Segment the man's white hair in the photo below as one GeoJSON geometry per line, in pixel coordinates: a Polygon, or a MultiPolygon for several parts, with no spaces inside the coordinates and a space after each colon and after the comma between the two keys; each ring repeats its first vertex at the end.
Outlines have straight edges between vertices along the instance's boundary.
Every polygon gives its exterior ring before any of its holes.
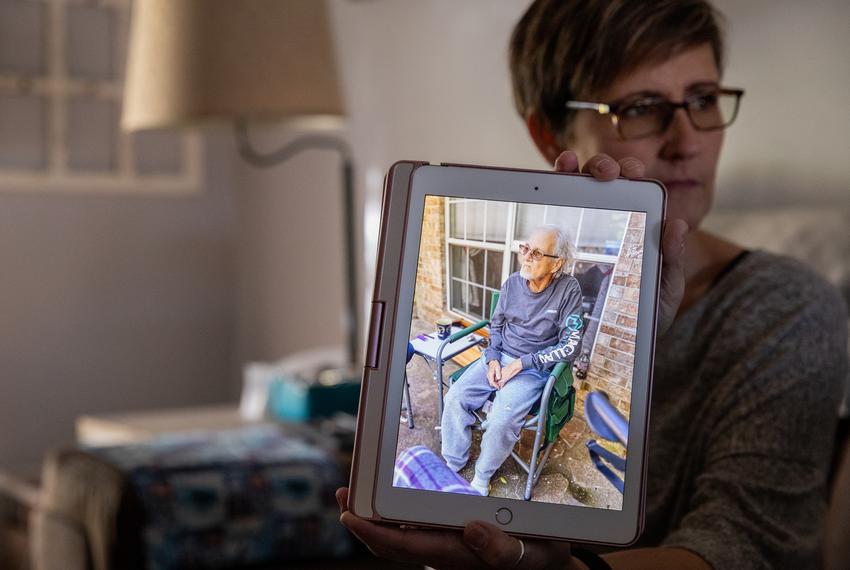
{"type": "Polygon", "coordinates": [[[551,224],[544,224],[534,228],[534,233],[541,232],[552,233],[555,237],[555,248],[552,254],[562,258],[564,262],[561,267],[556,273],[557,276],[564,273],[568,270],[568,266],[574,258],[574,247],[567,231],[559,225],[551,224]]]}

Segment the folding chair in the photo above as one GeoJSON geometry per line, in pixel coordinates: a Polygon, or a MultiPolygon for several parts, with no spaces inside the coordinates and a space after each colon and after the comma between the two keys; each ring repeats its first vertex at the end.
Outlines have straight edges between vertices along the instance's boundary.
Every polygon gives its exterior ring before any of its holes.
{"type": "MultiPolygon", "coordinates": [[[[602,392],[591,392],[585,400],[585,415],[588,425],[593,432],[603,439],[627,446],[628,440],[628,422],[611,404],[602,392]]],[[[603,447],[594,439],[590,439],[586,444],[590,457],[596,468],[622,495],[624,491],[624,481],[620,473],[625,473],[626,465],[626,458],[621,457],[603,447]]]]}
{"type": "MultiPolygon", "coordinates": [[[[530,460],[527,464],[514,449],[510,455],[527,474],[527,478],[524,496],[525,501],[531,499],[534,486],[538,480],[560,431],[573,417],[576,397],[571,366],[563,362],[557,364],[550,373],[539,401],[530,411],[521,429],[526,430],[533,430],[535,434],[530,460]]],[[[490,319],[480,321],[449,337],[444,343],[450,343],[489,325],[499,298],[499,292],[492,293],[490,319]]],[[[449,376],[449,385],[457,381],[470,364],[456,371],[449,376]]],[[[477,410],[473,412],[477,420],[472,429],[481,429],[482,417],[477,410]]],[[[443,384],[441,368],[438,372],[441,387],[443,384]]],[[[440,394],[440,417],[442,417],[442,394],[440,394]]]]}

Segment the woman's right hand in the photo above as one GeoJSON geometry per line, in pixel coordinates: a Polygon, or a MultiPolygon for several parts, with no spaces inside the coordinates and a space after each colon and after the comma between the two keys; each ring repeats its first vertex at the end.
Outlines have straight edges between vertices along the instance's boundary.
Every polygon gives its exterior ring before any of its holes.
{"type": "MultiPolygon", "coordinates": [[[[658,335],[662,334],[670,328],[683,298],[685,286],[684,263],[685,236],[689,230],[688,224],[683,219],[667,219],[664,225],[662,239],[662,259],[660,303],[658,309],[658,335]]],[[[611,181],[621,176],[627,178],[643,178],[645,174],[645,166],[639,159],[627,157],[617,161],[607,154],[599,154],[592,157],[580,168],[577,154],[572,151],[563,151],[555,161],[554,170],[558,172],[580,172],[590,174],[596,179],[602,181],[611,181]]]]}

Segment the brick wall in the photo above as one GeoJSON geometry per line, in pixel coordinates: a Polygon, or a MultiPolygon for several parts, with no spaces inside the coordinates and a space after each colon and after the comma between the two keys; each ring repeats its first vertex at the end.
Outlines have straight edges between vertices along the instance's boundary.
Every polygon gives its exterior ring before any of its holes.
{"type": "Polygon", "coordinates": [[[630,401],[640,280],[642,262],[645,213],[631,213],[621,251],[615,266],[589,367],[587,381],[582,383],[578,394],[582,407],[584,399],[589,390],[605,392],[614,406],[628,417],[630,410],[630,401]]]}
{"type": "Polygon", "coordinates": [[[426,197],[424,212],[421,243],[414,302],[414,317],[434,322],[446,313],[446,301],[445,282],[446,278],[445,249],[445,212],[444,197],[426,197]]]}

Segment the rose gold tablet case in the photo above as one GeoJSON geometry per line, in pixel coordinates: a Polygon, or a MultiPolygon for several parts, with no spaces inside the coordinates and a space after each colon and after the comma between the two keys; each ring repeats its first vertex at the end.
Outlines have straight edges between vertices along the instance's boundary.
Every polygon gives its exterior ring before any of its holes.
{"type": "Polygon", "coordinates": [[[381,427],[383,422],[386,372],[392,347],[392,336],[389,325],[394,322],[396,307],[394,301],[397,297],[399,282],[399,273],[404,246],[402,237],[405,233],[410,184],[415,170],[428,162],[402,161],[392,165],[385,179],[382,205],[381,226],[376,266],[376,277],[371,308],[371,315],[359,406],[349,493],[349,510],[361,517],[380,521],[380,517],[375,510],[373,498],[379,457],[381,427]]]}
{"type": "MultiPolygon", "coordinates": [[[[348,509],[357,516],[375,521],[384,521],[374,506],[375,485],[381,444],[381,428],[384,420],[386,371],[392,349],[392,327],[386,327],[395,322],[396,310],[395,301],[400,283],[400,271],[404,250],[403,236],[406,231],[407,215],[412,179],[417,168],[431,163],[424,161],[399,161],[391,166],[384,182],[380,235],[378,245],[375,280],[358,413],[349,489],[348,509]],[[399,236],[397,240],[388,240],[386,236],[399,236]]],[[[640,476],[641,495],[639,512],[638,531],[631,543],[616,546],[628,546],[637,541],[643,530],[645,514],[645,484],[647,465],[646,453],[651,409],[648,405],[643,443],[644,456],[640,476]]],[[[547,171],[439,162],[438,166],[553,173],[547,171]]],[[[658,307],[662,261],[660,248],[655,278],[654,307],[658,307]]],[[[648,392],[651,398],[654,364],[655,334],[652,333],[648,385],[648,392]]],[[[657,311],[653,311],[652,331],[657,328],[657,311]]],[[[666,220],[666,190],[662,212],[666,220]]],[[[550,536],[522,535],[531,537],[553,539],[550,536]]],[[[660,180],[640,179],[656,183],[663,188],[660,180]]],[[[563,173],[572,176],[591,176],[585,174],[563,173]]],[[[414,523],[421,526],[439,526],[419,523],[414,523]]]]}

